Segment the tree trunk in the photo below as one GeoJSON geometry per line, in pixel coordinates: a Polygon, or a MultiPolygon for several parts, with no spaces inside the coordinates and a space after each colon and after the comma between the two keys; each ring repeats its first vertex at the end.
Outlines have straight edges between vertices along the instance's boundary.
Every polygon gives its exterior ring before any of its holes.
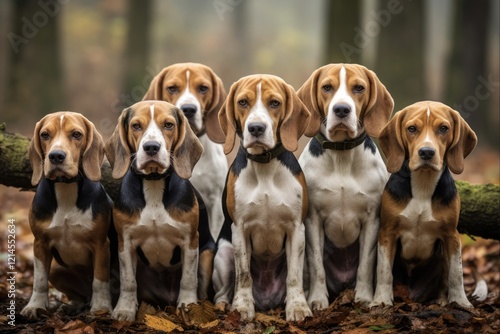
{"type": "Polygon", "coordinates": [[[324,45],[323,64],[334,63],[359,63],[363,48],[365,44],[371,42],[363,37],[360,31],[360,0],[352,1],[326,1],[325,4],[326,7],[324,12],[325,18],[325,30],[324,45]]]}
{"type": "Polygon", "coordinates": [[[4,120],[12,124],[22,125],[35,120],[48,113],[65,109],[65,101],[62,82],[62,74],[59,43],[59,24],[60,16],[63,6],[56,1],[52,3],[37,1],[17,0],[11,1],[13,14],[11,20],[10,31],[7,35],[7,54],[8,58],[5,103],[2,113],[4,120]],[[23,115],[22,119],[18,115],[23,115]]]}
{"type": "MultiPolygon", "coordinates": [[[[491,184],[483,185],[472,185],[466,182],[460,181],[455,181],[461,198],[461,211],[458,228],[459,232],[490,239],[500,240],[500,186],[491,184]]],[[[17,134],[12,134],[5,131],[5,124],[0,124],[0,184],[8,186],[20,188],[26,190],[35,190],[31,183],[31,178],[32,170],[27,155],[30,139],[17,134]]],[[[116,198],[121,181],[113,179],[111,175],[111,167],[106,160],[101,169],[102,175],[101,182],[112,199],[116,198]]]]}
{"type": "Polygon", "coordinates": [[[127,36],[127,41],[125,53],[125,61],[124,72],[125,74],[123,92],[127,97],[119,107],[123,108],[127,107],[136,102],[141,101],[146,92],[148,87],[141,86],[147,73],[146,70],[149,58],[150,40],[149,35],[151,18],[152,0],[137,1],[131,0],[128,3],[128,7],[127,21],[128,25],[127,36]]]}

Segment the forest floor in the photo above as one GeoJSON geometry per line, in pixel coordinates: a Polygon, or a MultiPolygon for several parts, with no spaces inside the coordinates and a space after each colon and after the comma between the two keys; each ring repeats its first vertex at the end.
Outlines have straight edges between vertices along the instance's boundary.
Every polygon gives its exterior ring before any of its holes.
{"type": "MultiPolygon", "coordinates": [[[[399,333],[500,333],[500,242],[492,240],[480,239],[475,240],[467,236],[462,236],[464,281],[465,290],[475,309],[463,309],[457,305],[439,306],[435,304],[420,304],[412,301],[405,286],[399,285],[394,288],[394,307],[370,309],[354,303],[354,294],[352,290],[346,290],[327,308],[300,322],[286,322],[284,308],[258,313],[254,321],[241,321],[238,311],[220,311],[215,309],[211,303],[205,301],[179,312],[172,307],[162,310],[141,303],[136,322],[113,321],[108,314],[91,315],[87,312],[72,316],[59,315],[52,312],[45,314],[37,321],[29,321],[18,314],[31,295],[33,278],[32,247],[33,238],[27,222],[28,211],[33,194],[28,192],[20,192],[15,189],[0,186],[0,333],[138,333],[178,332],[189,333],[366,333],[370,332],[399,333]],[[9,219],[15,219],[16,238],[15,269],[10,269],[8,265],[7,238],[9,219]],[[472,299],[472,293],[481,279],[488,285],[488,294],[485,300],[480,302],[472,299]],[[8,273],[15,270],[15,298],[9,297],[11,287],[8,273]],[[13,300],[15,308],[15,326],[10,325],[9,308],[13,300]]],[[[460,179],[476,183],[499,183],[498,153],[489,151],[475,157],[466,168],[470,173],[461,175],[460,179]]],[[[51,288],[49,294],[52,307],[67,302],[66,298],[51,288]]]]}

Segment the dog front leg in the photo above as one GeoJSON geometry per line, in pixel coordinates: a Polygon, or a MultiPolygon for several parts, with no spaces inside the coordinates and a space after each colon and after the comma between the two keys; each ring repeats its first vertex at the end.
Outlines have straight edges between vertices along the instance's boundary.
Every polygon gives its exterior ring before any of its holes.
{"type": "Polygon", "coordinates": [[[287,239],[286,244],[286,248],[287,266],[288,270],[286,284],[287,291],[286,292],[286,321],[300,321],[308,316],[312,316],[312,313],[306,301],[303,289],[303,269],[305,246],[305,228],[302,222],[300,221],[295,222],[295,227],[287,239]]]}
{"type": "Polygon", "coordinates": [[[230,304],[234,294],[235,277],[234,268],[234,249],[232,243],[225,239],[220,239],[218,242],[218,248],[214,260],[213,284],[215,292],[214,301],[218,309],[225,310],[226,305],[230,304]]]}
{"type": "Polygon", "coordinates": [[[328,294],[325,271],[323,263],[323,257],[325,233],[322,225],[319,220],[319,218],[315,212],[311,212],[309,217],[305,219],[306,254],[308,263],[309,277],[309,289],[308,304],[313,311],[318,310],[328,307],[328,294]]]}
{"type": "Polygon", "coordinates": [[[39,239],[34,239],[34,269],[33,292],[27,305],[23,309],[20,314],[25,317],[35,319],[38,317],[38,310],[46,311],[49,305],[48,296],[48,276],[52,259],[52,256],[44,241],[40,241],[39,239]]]}
{"type": "Polygon", "coordinates": [[[113,311],[112,318],[118,320],[134,321],[135,320],[138,303],[137,296],[136,267],[137,269],[137,255],[128,236],[124,235],[123,238],[119,238],[119,249],[120,277],[120,294],[118,302],[113,311]]]}
{"type": "Polygon", "coordinates": [[[197,302],[197,291],[198,263],[199,259],[198,250],[198,233],[196,233],[195,240],[191,241],[191,240],[182,248],[182,275],[180,283],[180,288],[177,306],[179,308],[197,302]]]}
{"type": "Polygon", "coordinates": [[[104,311],[112,311],[110,288],[110,244],[107,238],[104,242],[98,245],[94,250],[94,260],[93,262],[94,272],[92,287],[91,312],[104,311]]]}
{"type": "Polygon", "coordinates": [[[355,292],[355,302],[366,303],[370,303],[373,298],[373,287],[374,269],[377,259],[377,240],[380,223],[379,219],[376,217],[372,217],[366,222],[365,222],[360,235],[360,258],[357,273],[355,292]]]}
{"type": "Polygon", "coordinates": [[[396,249],[396,244],[397,240],[393,240],[389,232],[382,229],[379,236],[378,240],[377,263],[377,283],[373,300],[370,304],[370,307],[380,306],[378,305],[393,306],[393,277],[392,270],[396,249]]]}
{"type": "Polygon", "coordinates": [[[448,303],[456,302],[458,304],[463,307],[469,308],[473,308],[473,306],[469,301],[465,293],[463,281],[462,259],[460,237],[458,232],[454,230],[453,236],[446,242],[445,249],[446,262],[448,266],[448,275],[447,279],[448,293],[448,303]]]}
{"type": "Polygon", "coordinates": [[[252,320],[255,316],[255,308],[252,287],[253,282],[250,271],[250,266],[251,248],[246,239],[244,231],[244,225],[240,222],[232,224],[232,241],[234,249],[235,275],[235,291],[232,308],[238,310],[243,320],[252,320]]]}

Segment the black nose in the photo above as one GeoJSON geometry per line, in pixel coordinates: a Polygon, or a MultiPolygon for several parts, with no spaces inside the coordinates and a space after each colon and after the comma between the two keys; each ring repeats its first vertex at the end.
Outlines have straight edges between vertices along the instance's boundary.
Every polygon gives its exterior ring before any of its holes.
{"type": "Polygon", "coordinates": [[[66,153],[60,150],[53,150],[55,151],[51,151],[48,156],[51,163],[54,164],[60,164],[64,161],[66,157],[66,153]]]}
{"type": "Polygon", "coordinates": [[[256,137],[260,137],[265,131],[266,130],[266,126],[264,123],[258,122],[253,122],[248,125],[248,130],[252,136],[256,137]]]}
{"type": "Polygon", "coordinates": [[[432,148],[428,147],[424,147],[420,149],[419,149],[418,153],[421,159],[424,160],[428,160],[432,159],[435,154],[435,150],[432,148]]]}
{"type": "Polygon", "coordinates": [[[344,118],[345,117],[351,112],[351,107],[346,104],[336,104],[333,110],[336,116],[340,118],[344,118]]]}
{"type": "Polygon", "coordinates": [[[190,118],[194,116],[197,110],[196,106],[193,104],[186,104],[182,105],[180,109],[181,109],[187,118],[190,118]]]}
{"type": "Polygon", "coordinates": [[[144,150],[148,155],[152,156],[156,155],[160,149],[161,145],[158,142],[154,141],[149,141],[145,143],[144,142],[143,147],[144,150]]]}

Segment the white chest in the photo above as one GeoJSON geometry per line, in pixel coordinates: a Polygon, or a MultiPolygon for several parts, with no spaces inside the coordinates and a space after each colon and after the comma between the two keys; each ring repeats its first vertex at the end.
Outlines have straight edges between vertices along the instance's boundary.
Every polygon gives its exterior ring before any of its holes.
{"type": "Polygon", "coordinates": [[[419,259],[427,259],[431,254],[435,242],[440,235],[440,225],[433,215],[432,206],[432,196],[441,173],[435,173],[431,175],[420,173],[412,173],[412,198],[407,205],[399,215],[400,226],[399,226],[401,242],[403,247],[402,252],[403,258],[408,259],[418,258],[419,259]]]}
{"type": "Polygon", "coordinates": [[[374,224],[377,217],[381,201],[381,195],[388,177],[384,164],[378,152],[374,154],[369,150],[365,150],[363,146],[359,146],[352,150],[346,151],[325,151],[323,155],[316,157],[311,155],[306,148],[299,161],[305,173],[309,196],[309,213],[318,219],[329,239],[338,247],[345,247],[356,241],[364,224],[374,224]]]}
{"type": "MultiPolygon", "coordinates": [[[[142,211],[138,225],[139,226],[149,227],[152,233],[156,233],[157,228],[163,228],[166,226],[170,226],[181,229],[186,228],[187,231],[188,229],[185,224],[175,221],[166,210],[163,203],[164,191],[164,184],[163,180],[144,180],[143,186],[146,205],[142,211]]],[[[175,194],[167,194],[167,196],[175,196],[175,194]]]]}
{"type": "Polygon", "coordinates": [[[55,186],[57,205],[57,209],[48,228],[55,228],[68,230],[68,233],[83,230],[90,230],[94,225],[91,206],[83,212],[76,207],[78,185],[75,183],[68,184],[58,183],[55,186]]]}
{"type": "Polygon", "coordinates": [[[303,198],[303,187],[292,173],[278,161],[272,161],[267,164],[261,164],[255,163],[251,164],[242,170],[235,184],[235,192],[236,210],[235,217],[236,221],[242,221],[246,223],[250,223],[268,225],[274,222],[281,224],[300,219],[301,215],[303,198]]]}

